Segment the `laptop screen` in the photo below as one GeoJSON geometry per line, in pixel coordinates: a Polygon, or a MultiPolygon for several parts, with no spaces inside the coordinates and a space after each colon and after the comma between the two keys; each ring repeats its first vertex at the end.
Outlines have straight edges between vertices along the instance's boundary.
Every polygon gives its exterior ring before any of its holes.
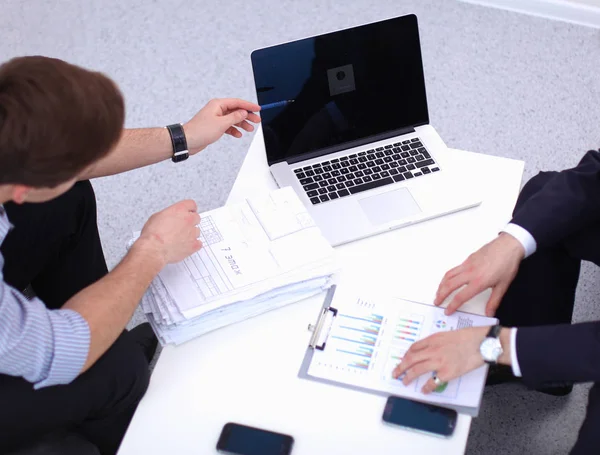
{"type": "Polygon", "coordinates": [[[413,14],[258,50],[251,53],[258,103],[264,108],[261,112],[264,138],[269,165],[285,160],[293,162],[394,136],[395,131],[429,123],[417,19],[413,14]]]}

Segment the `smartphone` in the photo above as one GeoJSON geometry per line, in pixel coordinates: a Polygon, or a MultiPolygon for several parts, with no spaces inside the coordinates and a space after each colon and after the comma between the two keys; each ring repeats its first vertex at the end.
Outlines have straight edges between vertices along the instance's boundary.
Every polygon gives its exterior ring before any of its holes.
{"type": "Polygon", "coordinates": [[[453,434],[457,420],[457,411],[441,407],[434,405],[422,403],[394,396],[390,396],[387,401],[382,418],[384,422],[420,432],[445,437],[449,437],[453,434]]]}
{"type": "Polygon", "coordinates": [[[294,441],[291,436],[230,422],[224,426],[217,444],[217,450],[222,453],[240,455],[290,455],[294,441]]]}

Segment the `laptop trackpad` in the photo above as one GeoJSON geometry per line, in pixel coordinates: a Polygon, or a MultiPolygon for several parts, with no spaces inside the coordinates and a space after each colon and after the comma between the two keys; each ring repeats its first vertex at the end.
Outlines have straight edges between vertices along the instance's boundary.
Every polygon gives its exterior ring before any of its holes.
{"type": "Polygon", "coordinates": [[[369,197],[359,200],[360,205],[371,223],[375,225],[384,224],[388,223],[418,214],[421,210],[408,189],[404,188],[403,188],[369,197]]]}

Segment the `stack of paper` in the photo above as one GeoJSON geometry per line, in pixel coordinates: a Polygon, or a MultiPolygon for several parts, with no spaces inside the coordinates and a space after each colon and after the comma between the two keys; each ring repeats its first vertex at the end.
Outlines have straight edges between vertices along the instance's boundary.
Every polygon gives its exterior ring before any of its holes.
{"type": "Polygon", "coordinates": [[[201,214],[201,230],[202,250],[179,263],[168,265],[153,282],[142,300],[142,307],[162,344],[180,344],[205,333],[246,319],[317,294],[330,287],[335,270],[334,251],[315,224],[296,194],[291,188],[283,188],[260,197],[249,198],[244,203],[227,206],[201,214]]]}

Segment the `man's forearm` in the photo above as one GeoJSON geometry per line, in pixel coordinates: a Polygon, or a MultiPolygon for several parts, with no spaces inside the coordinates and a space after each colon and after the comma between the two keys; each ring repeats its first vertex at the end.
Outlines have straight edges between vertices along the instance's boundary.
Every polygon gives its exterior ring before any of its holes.
{"type": "Polygon", "coordinates": [[[530,233],[535,239],[539,248],[552,246],[587,227],[596,223],[600,220],[600,153],[594,150],[588,152],[575,168],[565,170],[548,176],[543,174],[535,178],[540,179],[539,189],[522,203],[518,203],[513,215],[512,223],[519,225],[530,233]]]}
{"type": "Polygon", "coordinates": [[[79,177],[82,180],[112,175],[153,164],[167,159],[171,157],[173,152],[170,136],[166,128],[144,128],[140,129],[130,129],[124,130],[121,138],[113,151],[107,156],[98,162],[85,174],[79,177]]]}
{"type": "Polygon", "coordinates": [[[63,308],[78,311],[89,324],[91,339],[87,360],[82,370],[83,373],[94,364],[114,342],[121,333],[130,319],[141,298],[153,279],[160,271],[164,265],[159,255],[155,254],[151,247],[139,239],[132,247],[127,255],[115,269],[99,281],[86,288],[67,301],[63,308]]]}

